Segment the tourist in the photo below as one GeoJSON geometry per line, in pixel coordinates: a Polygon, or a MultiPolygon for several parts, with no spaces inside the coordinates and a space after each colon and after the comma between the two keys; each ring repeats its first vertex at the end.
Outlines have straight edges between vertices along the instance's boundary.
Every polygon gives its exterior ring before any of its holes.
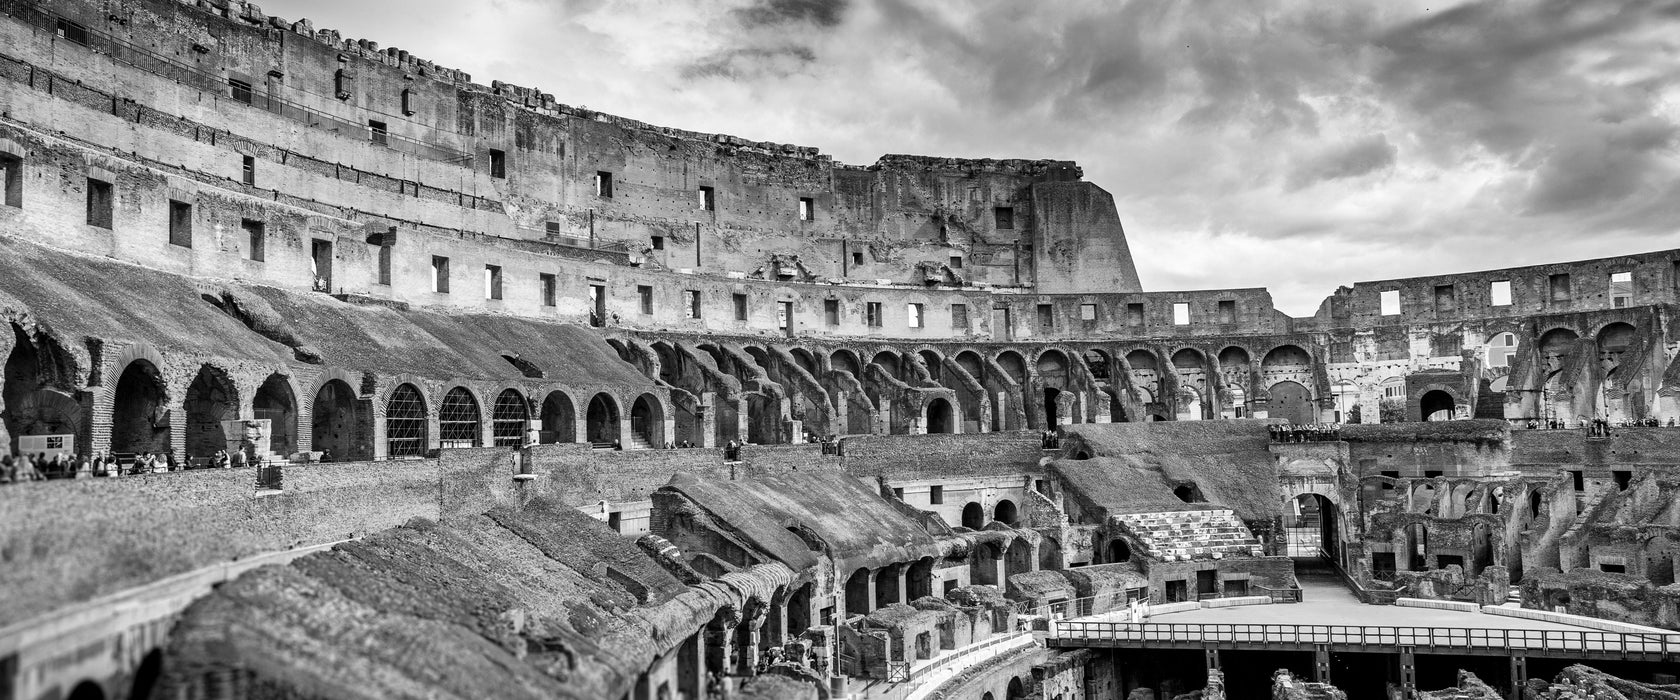
{"type": "Polygon", "coordinates": [[[76,468],[76,478],[80,479],[85,478],[92,478],[93,474],[91,462],[87,456],[72,456],[73,463],[76,468]]]}
{"type": "Polygon", "coordinates": [[[230,456],[231,463],[230,467],[234,469],[243,469],[247,464],[245,452],[242,450],[235,450],[230,456]]]}

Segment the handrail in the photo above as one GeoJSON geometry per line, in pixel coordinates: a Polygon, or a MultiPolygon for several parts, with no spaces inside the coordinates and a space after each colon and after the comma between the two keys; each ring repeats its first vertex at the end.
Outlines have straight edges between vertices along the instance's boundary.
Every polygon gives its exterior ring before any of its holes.
{"type": "Polygon", "coordinates": [[[1076,643],[1081,641],[1197,643],[1213,642],[1308,646],[1317,644],[1471,648],[1506,651],[1545,652],[1600,652],[1624,655],[1680,656],[1680,633],[1628,633],[1587,630],[1558,630],[1379,626],[1212,623],[1140,623],[1072,620],[1056,622],[1046,639],[1076,643]]]}

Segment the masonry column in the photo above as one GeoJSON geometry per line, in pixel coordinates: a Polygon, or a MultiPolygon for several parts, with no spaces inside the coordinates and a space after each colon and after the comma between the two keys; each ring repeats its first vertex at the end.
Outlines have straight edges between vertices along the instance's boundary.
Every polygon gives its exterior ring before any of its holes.
{"type": "Polygon", "coordinates": [[[866,577],[867,581],[867,599],[865,605],[866,609],[858,611],[846,610],[848,616],[855,614],[866,614],[875,609],[875,604],[878,599],[877,596],[878,578],[880,573],[880,569],[871,569],[866,577]]]}
{"type": "Polygon", "coordinates": [[[1528,678],[1526,662],[1526,657],[1513,655],[1510,659],[1510,676],[1512,689],[1508,696],[1509,700],[1523,700],[1523,690],[1528,678]]]}
{"type": "Polygon", "coordinates": [[[739,663],[737,673],[744,676],[756,676],[760,650],[760,636],[761,628],[766,618],[761,609],[758,614],[742,620],[737,627],[737,643],[740,648],[738,652],[739,663]]]}
{"type": "Polygon", "coordinates": [[[716,417],[713,409],[715,396],[714,392],[704,392],[700,395],[698,413],[696,417],[698,437],[697,447],[706,448],[716,448],[718,444],[716,433],[716,417]]]}
{"type": "Polygon", "coordinates": [[[913,561],[911,564],[903,564],[896,567],[896,572],[894,584],[897,588],[897,598],[898,602],[906,604],[910,603],[908,592],[908,580],[909,570],[913,565],[913,561]]]}
{"type": "Polygon", "coordinates": [[[1416,676],[1415,647],[1410,646],[1400,646],[1399,651],[1401,696],[1405,700],[1413,700],[1417,697],[1416,676]]]}

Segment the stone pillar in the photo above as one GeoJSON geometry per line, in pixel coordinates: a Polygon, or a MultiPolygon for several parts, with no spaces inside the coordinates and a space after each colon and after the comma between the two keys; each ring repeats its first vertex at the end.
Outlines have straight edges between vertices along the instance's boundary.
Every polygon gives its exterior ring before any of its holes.
{"type": "Polygon", "coordinates": [[[1528,679],[1526,657],[1520,656],[1511,656],[1510,661],[1511,692],[1508,696],[1509,700],[1522,700],[1524,687],[1528,679]]]}
{"type": "Polygon", "coordinates": [[[1327,684],[1331,683],[1331,663],[1330,650],[1328,644],[1315,644],[1315,681],[1319,683],[1327,684]]]}
{"type": "Polygon", "coordinates": [[[996,568],[996,576],[997,588],[1001,591],[1007,590],[1007,569],[1006,565],[1008,556],[1007,549],[1003,549],[994,561],[996,568]]]}
{"type": "Polygon", "coordinates": [[[880,399],[877,413],[875,429],[875,434],[880,435],[888,435],[892,434],[892,430],[893,400],[885,396],[880,399]]]}
{"type": "Polygon", "coordinates": [[[855,614],[866,614],[875,609],[875,604],[878,599],[877,595],[878,579],[880,571],[878,568],[874,570],[870,570],[867,576],[867,599],[864,606],[868,609],[858,611],[846,610],[848,616],[855,614]]]}
{"type": "Polygon", "coordinates": [[[1399,654],[1401,697],[1405,700],[1414,700],[1417,696],[1415,649],[1410,646],[1400,646],[1399,654]]]}
{"type": "Polygon", "coordinates": [[[750,619],[744,619],[737,628],[737,634],[744,634],[745,639],[739,652],[739,665],[737,669],[737,674],[745,676],[756,676],[760,651],[760,637],[762,624],[766,619],[762,613],[750,619]]]}
{"type": "Polygon", "coordinates": [[[908,604],[910,601],[908,594],[908,577],[910,568],[914,564],[905,564],[897,567],[897,572],[894,583],[897,587],[897,600],[901,603],[908,604]]]}

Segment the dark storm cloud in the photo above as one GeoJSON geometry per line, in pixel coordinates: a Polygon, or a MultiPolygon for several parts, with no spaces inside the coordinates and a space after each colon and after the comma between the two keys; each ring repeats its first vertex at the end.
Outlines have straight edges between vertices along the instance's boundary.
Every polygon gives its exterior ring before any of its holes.
{"type": "Polygon", "coordinates": [[[848,0],[759,0],[754,5],[736,9],[731,12],[743,25],[751,27],[797,23],[807,23],[822,27],[831,27],[839,24],[848,4],[848,0]]]}
{"type": "Polygon", "coordinates": [[[1286,190],[1293,191],[1325,181],[1357,177],[1387,169],[1395,165],[1398,149],[1381,133],[1372,136],[1336,146],[1307,159],[1295,167],[1286,178],[1286,190]]]}
{"type": "Polygon", "coordinates": [[[715,53],[682,68],[683,78],[718,77],[734,80],[753,79],[769,76],[786,77],[816,60],[814,52],[807,46],[784,46],[771,48],[748,47],[731,49],[715,53]]]}

